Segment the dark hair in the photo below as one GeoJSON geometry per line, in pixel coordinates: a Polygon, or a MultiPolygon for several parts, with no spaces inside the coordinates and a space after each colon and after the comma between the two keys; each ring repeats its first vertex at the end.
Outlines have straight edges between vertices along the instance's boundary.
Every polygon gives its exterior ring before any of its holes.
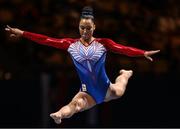
{"type": "Polygon", "coordinates": [[[93,10],[90,6],[86,6],[82,9],[81,18],[85,18],[94,20],[93,10]]]}

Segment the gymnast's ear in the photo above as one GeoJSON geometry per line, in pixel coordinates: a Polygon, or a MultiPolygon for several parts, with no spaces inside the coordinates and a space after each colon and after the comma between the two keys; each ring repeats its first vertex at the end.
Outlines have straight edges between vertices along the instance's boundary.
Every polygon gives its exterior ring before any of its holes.
{"type": "Polygon", "coordinates": [[[96,28],[96,25],[94,23],[93,30],[97,29],[96,28]]]}

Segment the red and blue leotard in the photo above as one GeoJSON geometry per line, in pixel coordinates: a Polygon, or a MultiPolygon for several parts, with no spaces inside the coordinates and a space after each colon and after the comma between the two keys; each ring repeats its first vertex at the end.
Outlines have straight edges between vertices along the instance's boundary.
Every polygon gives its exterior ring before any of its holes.
{"type": "Polygon", "coordinates": [[[106,54],[107,50],[121,54],[124,54],[128,56],[140,56],[144,55],[145,50],[141,50],[136,48],[124,46],[116,43],[109,39],[105,38],[97,38],[92,41],[89,46],[85,46],[81,43],[80,39],[74,39],[68,38],[58,39],[49,37],[44,35],[38,34],[33,33],[25,31],[23,34],[23,38],[24,37],[40,44],[46,45],[58,48],[59,49],[67,50],[70,54],[75,66],[81,81],[81,85],[80,90],[84,92],[86,92],[93,97],[97,104],[101,103],[104,101],[107,90],[110,84],[110,81],[106,73],[105,68],[105,64],[106,54]]]}

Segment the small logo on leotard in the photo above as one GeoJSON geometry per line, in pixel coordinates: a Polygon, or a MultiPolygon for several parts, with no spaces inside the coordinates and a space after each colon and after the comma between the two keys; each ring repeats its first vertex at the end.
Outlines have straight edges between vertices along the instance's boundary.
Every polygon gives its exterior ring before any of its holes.
{"type": "Polygon", "coordinates": [[[86,86],[85,84],[82,84],[82,91],[87,91],[86,86]]]}

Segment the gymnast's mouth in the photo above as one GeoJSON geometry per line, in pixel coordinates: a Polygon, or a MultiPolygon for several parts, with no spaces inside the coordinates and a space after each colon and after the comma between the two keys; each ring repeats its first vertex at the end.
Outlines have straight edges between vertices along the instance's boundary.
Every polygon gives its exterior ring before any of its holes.
{"type": "Polygon", "coordinates": [[[87,38],[90,36],[87,34],[82,34],[82,37],[86,39],[87,38]]]}

